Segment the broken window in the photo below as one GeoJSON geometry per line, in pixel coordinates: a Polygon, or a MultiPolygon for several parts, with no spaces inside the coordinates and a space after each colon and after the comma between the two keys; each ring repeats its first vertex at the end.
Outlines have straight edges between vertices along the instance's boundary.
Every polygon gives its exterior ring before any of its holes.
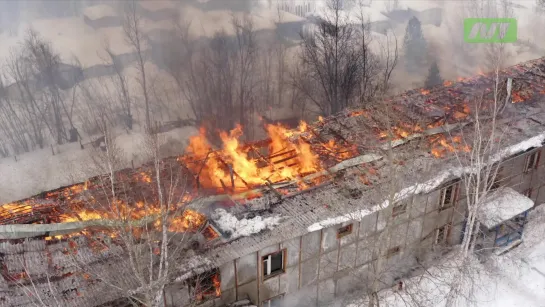
{"type": "Polygon", "coordinates": [[[202,232],[203,236],[209,241],[213,240],[219,237],[220,236],[217,230],[210,224],[204,228],[202,232]]]}
{"type": "Polygon", "coordinates": [[[439,209],[440,211],[448,208],[454,205],[455,200],[457,191],[458,184],[454,183],[442,189],[440,194],[440,198],[439,209]]]}
{"type": "Polygon", "coordinates": [[[267,278],[270,277],[275,276],[284,272],[285,271],[284,264],[284,258],[286,250],[285,249],[262,257],[263,276],[267,278]]]}
{"type": "Polygon", "coordinates": [[[392,215],[393,217],[397,216],[406,212],[407,208],[407,203],[399,203],[401,204],[396,204],[392,209],[392,215]]]}
{"type": "Polygon", "coordinates": [[[263,301],[262,306],[263,307],[278,307],[283,306],[283,304],[284,294],[281,294],[270,299],[263,301]]]}
{"type": "Polygon", "coordinates": [[[442,245],[446,243],[447,243],[447,239],[449,234],[450,226],[450,224],[447,224],[437,229],[436,230],[435,238],[434,243],[437,245],[442,245]]]}
{"type": "Polygon", "coordinates": [[[193,292],[194,297],[197,302],[201,302],[221,296],[221,283],[220,272],[217,268],[212,270],[196,276],[188,281],[189,287],[190,292],[193,292]]]}
{"type": "Polygon", "coordinates": [[[527,156],[524,171],[524,173],[527,173],[534,169],[536,169],[538,165],[540,156],[540,151],[534,151],[534,152],[530,154],[527,156]]]}
{"type": "Polygon", "coordinates": [[[349,224],[349,225],[342,227],[337,230],[337,238],[339,238],[343,237],[352,233],[353,224],[349,224]]]}

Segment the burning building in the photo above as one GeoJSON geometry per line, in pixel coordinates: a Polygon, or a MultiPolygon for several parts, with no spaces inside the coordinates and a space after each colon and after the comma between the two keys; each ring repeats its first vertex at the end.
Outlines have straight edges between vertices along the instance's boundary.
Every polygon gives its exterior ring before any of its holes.
{"type": "MultiPolygon", "coordinates": [[[[115,263],[102,262],[95,259],[113,259],[123,251],[111,247],[106,251],[97,247],[89,232],[102,233],[105,240],[117,240],[111,229],[117,216],[130,217],[140,225],[155,225],[157,191],[151,187],[159,180],[167,184],[174,181],[174,174],[189,174],[181,189],[173,191],[181,212],[169,225],[169,233],[194,233],[189,251],[176,261],[176,276],[164,292],[164,305],[169,306],[187,306],[196,302],[205,306],[224,306],[243,299],[260,306],[276,306],[284,299],[306,306],[324,304],[358,287],[364,287],[380,279],[379,289],[389,287],[417,271],[449,247],[460,243],[464,235],[468,192],[461,179],[465,175],[462,165],[474,158],[478,127],[494,125],[501,132],[501,147],[486,153],[499,167],[496,175],[488,181],[494,194],[479,213],[483,229],[478,236],[479,244],[505,251],[520,242],[526,217],[534,205],[545,202],[544,171],[540,157],[545,136],[544,122],[545,59],[539,59],[500,71],[498,93],[494,95],[495,76],[485,74],[471,78],[445,82],[443,86],[409,91],[386,102],[393,112],[384,112],[379,105],[364,109],[352,110],[309,124],[302,122],[296,130],[272,124],[265,126],[270,138],[256,142],[242,142],[241,127],[219,134],[222,145],[219,149],[207,141],[205,131],[191,139],[186,155],[163,160],[159,165],[166,175],[156,175],[153,163],[138,169],[121,170],[115,174],[117,185],[105,176],[92,177],[87,182],[43,193],[25,200],[3,205],[0,209],[0,259],[2,263],[3,303],[12,306],[26,306],[30,302],[22,287],[33,276],[41,294],[49,297],[58,292],[65,306],[93,306],[119,304],[120,294],[106,291],[107,285],[88,276],[68,261],[75,252],[113,279],[115,263]],[[122,185],[135,186],[138,193],[123,193],[122,185]],[[91,205],[106,202],[112,210],[100,210],[91,205]],[[382,264],[381,275],[377,277],[377,262],[382,264]],[[519,205],[509,206],[514,199],[519,205]]],[[[488,144],[500,142],[492,136],[488,144]]]]}

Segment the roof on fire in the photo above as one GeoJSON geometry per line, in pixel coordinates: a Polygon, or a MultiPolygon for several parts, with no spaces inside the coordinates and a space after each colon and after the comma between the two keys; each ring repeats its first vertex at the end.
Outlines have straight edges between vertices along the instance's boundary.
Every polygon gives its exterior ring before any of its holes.
{"type": "MultiPolygon", "coordinates": [[[[359,155],[338,163],[327,161],[329,169],[318,174],[326,178],[317,186],[301,191],[286,183],[262,188],[263,197],[248,200],[244,200],[244,195],[216,195],[202,200],[194,206],[204,205],[208,214],[219,208],[226,208],[238,218],[256,216],[282,216],[282,221],[274,229],[260,232],[251,236],[221,240],[207,251],[201,261],[193,261],[194,266],[180,268],[183,273],[188,270],[197,272],[220,265],[248,254],[322,228],[361,218],[384,208],[390,204],[383,198],[390,191],[396,191],[393,201],[400,200],[411,194],[429,192],[452,177],[459,176],[457,160],[448,156],[438,159],[434,156],[442,154],[430,147],[430,138],[447,133],[454,135],[456,131],[472,126],[464,120],[469,111],[465,109],[469,100],[482,93],[490,96],[494,81],[491,77],[483,75],[454,82],[446,81],[444,85],[428,89],[412,90],[391,99],[395,113],[395,122],[391,132],[401,137],[390,144],[380,137],[388,120],[380,105],[368,107],[364,110],[346,111],[312,125],[312,132],[321,143],[333,138],[356,146],[359,155]],[[392,163],[386,163],[386,152],[390,146],[395,147],[392,163]],[[438,174],[437,170],[445,171],[438,174]]],[[[542,103],[545,90],[545,57],[509,68],[500,73],[502,78],[509,77],[513,79],[512,94],[513,102],[525,102],[507,104],[498,122],[508,145],[503,155],[510,155],[539,145],[545,137],[545,114],[542,103]]],[[[9,225],[1,225],[0,230],[9,231],[9,225]]],[[[315,173],[302,179],[316,178],[315,173]]],[[[470,136],[472,128],[464,133],[470,136]]],[[[218,221],[211,220],[212,225],[218,221]]]]}
{"type": "MultiPolygon", "coordinates": [[[[282,201],[275,200],[275,194],[269,190],[262,198],[247,201],[242,205],[234,204],[230,211],[239,217],[246,216],[253,210],[262,216],[280,215],[284,220],[274,229],[221,244],[209,250],[202,269],[220,265],[237,258],[323,228],[362,218],[388,206],[388,200],[384,198],[390,187],[397,192],[392,200],[397,201],[414,194],[426,193],[461,175],[459,161],[453,156],[436,159],[430,149],[429,144],[424,141],[426,135],[450,133],[454,135],[455,131],[463,128],[465,124],[456,125],[456,112],[463,108],[463,103],[476,96],[481,91],[490,92],[495,80],[489,76],[481,75],[476,77],[455,82],[446,81],[444,85],[428,89],[411,90],[393,99],[395,109],[401,117],[398,122],[413,123],[423,117],[432,122],[447,118],[442,127],[430,128],[398,142],[393,142],[393,146],[399,145],[393,158],[396,169],[387,169],[384,154],[384,144],[377,141],[377,122],[381,120],[378,116],[365,116],[369,112],[347,111],[318,123],[316,129],[327,134],[340,134],[341,138],[357,144],[362,155],[342,162],[331,168],[334,179],[306,193],[298,191],[282,196],[282,201]]],[[[545,106],[543,98],[545,91],[545,57],[505,69],[500,74],[500,78],[513,78],[513,103],[509,103],[499,117],[498,125],[505,138],[505,146],[496,156],[499,160],[541,145],[545,139],[545,106]]],[[[465,129],[464,135],[470,134],[472,129],[465,129]]]]}

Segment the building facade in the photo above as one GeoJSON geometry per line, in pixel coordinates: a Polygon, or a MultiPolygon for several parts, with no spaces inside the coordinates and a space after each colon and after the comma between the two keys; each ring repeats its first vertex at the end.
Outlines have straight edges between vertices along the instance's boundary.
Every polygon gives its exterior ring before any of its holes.
{"type": "MultiPolygon", "coordinates": [[[[350,221],[299,236],[287,241],[279,242],[261,250],[233,260],[219,267],[221,282],[221,296],[203,301],[201,306],[225,306],[236,301],[247,299],[254,304],[265,307],[278,306],[327,306],[335,299],[341,298],[352,290],[365,288],[380,279],[380,289],[397,285],[398,281],[416,274],[431,257],[439,257],[452,246],[461,243],[464,233],[467,200],[464,185],[459,179],[455,178],[444,183],[429,193],[414,195],[385,209],[368,215],[359,220],[350,221]]],[[[545,167],[541,160],[543,148],[538,147],[508,158],[502,162],[495,179],[498,184],[497,189],[509,188],[523,198],[537,204],[545,203],[545,167]]],[[[502,221],[497,223],[490,232],[484,230],[479,232],[478,239],[484,250],[507,250],[515,245],[521,239],[526,217],[532,211],[523,208],[520,212],[513,212],[502,221]],[[519,227],[512,227],[514,221],[519,227]]],[[[189,286],[179,283],[166,290],[166,307],[187,306],[195,294],[189,286]]]]}

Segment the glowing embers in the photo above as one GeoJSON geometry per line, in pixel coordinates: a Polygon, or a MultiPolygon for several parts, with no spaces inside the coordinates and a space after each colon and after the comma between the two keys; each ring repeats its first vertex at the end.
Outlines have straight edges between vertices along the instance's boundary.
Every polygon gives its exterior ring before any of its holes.
{"type": "Polygon", "coordinates": [[[210,224],[208,224],[201,232],[208,242],[216,239],[220,237],[220,235],[216,228],[210,224]]]}
{"type": "Polygon", "coordinates": [[[188,280],[188,284],[191,292],[197,303],[200,303],[221,296],[221,278],[219,269],[215,268],[215,269],[209,271],[198,275],[188,280]]]}
{"type": "Polygon", "coordinates": [[[438,158],[445,157],[449,153],[465,152],[466,153],[471,151],[471,147],[465,143],[461,136],[456,136],[448,137],[442,134],[431,136],[428,139],[432,148],[431,149],[431,153],[434,157],[438,158]]]}
{"type": "Polygon", "coordinates": [[[353,148],[344,148],[334,141],[329,141],[324,143],[316,142],[316,136],[309,132],[309,127],[303,120],[297,129],[290,130],[280,125],[265,125],[269,139],[259,143],[262,145],[252,144],[242,144],[242,127],[238,126],[229,132],[220,132],[221,150],[214,151],[206,137],[206,132],[202,128],[199,135],[191,138],[187,151],[188,155],[178,158],[182,163],[195,174],[199,187],[231,193],[237,193],[256,187],[269,185],[275,183],[291,181],[302,182],[303,176],[325,170],[318,155],[327,152],[333,152],[334,159],[345,159],[354,154],[353,148]]]}
{"type": "MultiPolygon", "coordinates": [[[[392,137],[394,140],[407,138],[411,135],[422,132],[423,130],[419,124],[410,124],[401,122],[397,125],[392,127],[391,129],[392,137]]],[[[386,130],[379,133],[379,135],[380,139],[384,140],[388,139],[389,132],[386,130]]]]}

